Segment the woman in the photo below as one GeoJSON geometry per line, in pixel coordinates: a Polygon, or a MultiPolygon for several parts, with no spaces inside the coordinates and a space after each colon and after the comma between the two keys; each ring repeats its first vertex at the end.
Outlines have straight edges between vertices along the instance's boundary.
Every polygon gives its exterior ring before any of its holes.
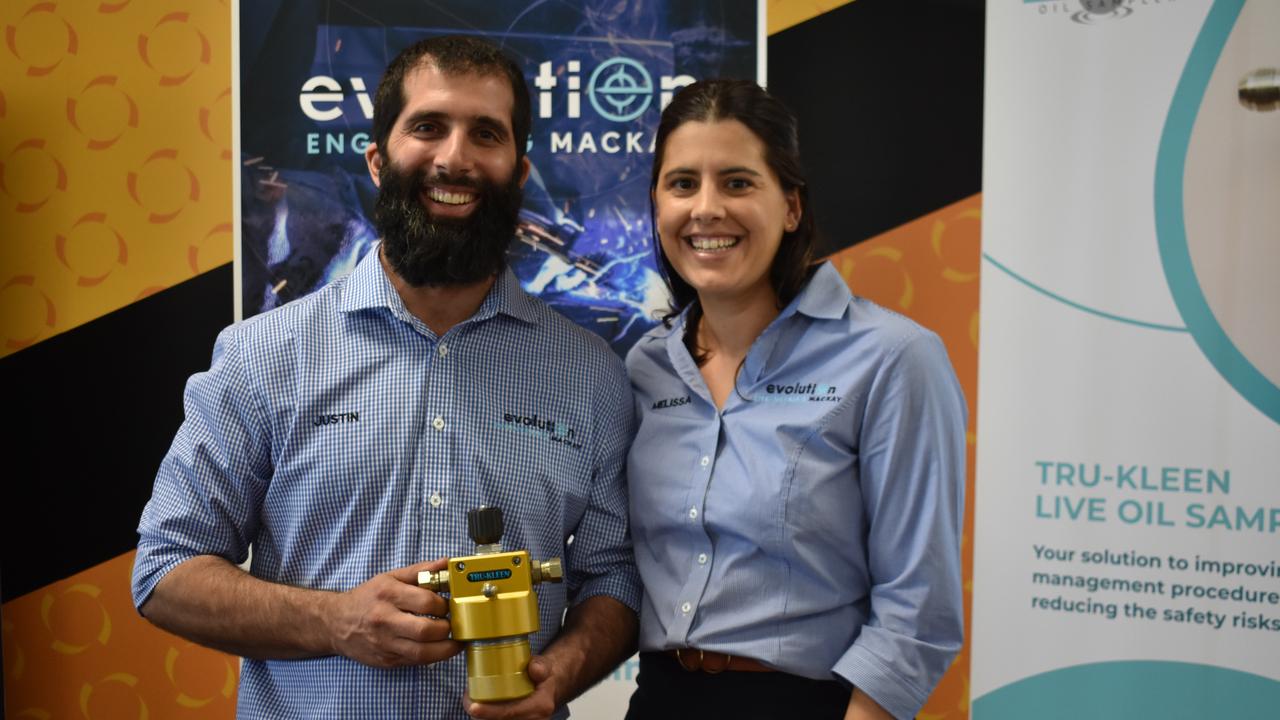
{"type": "Polygon", "coordinates": [[[629,459],[629,491],[637,562],[645,584],[640,633],[641,667],[628,718],[840,718],[911,717],[918,711],[963,642],[959,536],[962,522],[965,404],[942,345],[934,333],[852,294],[831,264],[812,265],[816,231],[800,166],[795,118],[754,82],[706,80],[681,90],[664,112],[656,137],[651,195],[658,257],[674,296],[673,313],[634,347],[627,358],[641,423],[629,459]]]}

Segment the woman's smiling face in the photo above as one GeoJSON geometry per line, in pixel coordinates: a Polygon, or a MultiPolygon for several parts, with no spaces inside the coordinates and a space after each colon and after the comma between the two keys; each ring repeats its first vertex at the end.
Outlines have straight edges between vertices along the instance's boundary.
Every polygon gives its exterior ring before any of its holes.
{"type": "Polygon", "coordinates": [[[710,122],[688,121],[669,133],[654,193],[656,224],[663,253],[678,273],[704,299],[746,299],[757,293],[773,294],[768,274],[785,232],[795,229],[802,211],[796,191],[784,191],[777,176],[767,163],[764,144],[748,127],[735,119],[710,122]]]}

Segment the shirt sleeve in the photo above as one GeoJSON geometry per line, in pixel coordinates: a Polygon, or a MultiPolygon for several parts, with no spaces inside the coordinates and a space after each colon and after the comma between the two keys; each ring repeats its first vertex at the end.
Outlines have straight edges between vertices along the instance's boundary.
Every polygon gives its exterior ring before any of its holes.
{"type": "Polygon", "coordinates": [[[210,370],[190,377],[184,393],[184,420],[157,473],[152,496],[144,508],[138,529],[140,538],[131,581],[135,607],[143,607],[159,581],[178,564],[200,555],[218,555],[237,565],[245,561],[257,527],[258,508],[271,470],[269,443],[261,411],[246,376],[237,325],[223,330],[216,341],[210,370]]]}
{"type": "Polygon", "coordinates": [[[963,610],[960,549],[966,457],[966,404],[945,350],[937,335],[923,331],[909,337],[889,352],[869,390],[859,440],[860,484],[869,524],[866,542],[871,587],[869,619],[852,645],[834,666],[833,672],[859,688],[897,718],[914,718],[960,649],[963,641],[963,610]]]}
{"type": "Polygon", "coordinates": [[[632,390],[619,359],[610,352],[606,371],[594,394],[596,417],[593,478],[586,509],[574,533],[573,541],[566,550],[568,595],[573,605],[596,595],[609,595],[638,613],[640,605],[641,587],[630,537],[625,469],[628,450],[635,433],[635,416],[632,390]]]}

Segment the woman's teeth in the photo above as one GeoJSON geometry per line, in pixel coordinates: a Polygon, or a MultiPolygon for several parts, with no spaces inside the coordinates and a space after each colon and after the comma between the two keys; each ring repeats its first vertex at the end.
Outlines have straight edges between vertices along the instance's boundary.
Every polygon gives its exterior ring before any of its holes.
{"type": "Polygon", "coordinates": [[[689,241],[694,250],[706,251],[723,250],[734,246],[739,242],[739,238],[730,236],[718,236],[714,237],[698,236],[689,237],[689,241]]]}

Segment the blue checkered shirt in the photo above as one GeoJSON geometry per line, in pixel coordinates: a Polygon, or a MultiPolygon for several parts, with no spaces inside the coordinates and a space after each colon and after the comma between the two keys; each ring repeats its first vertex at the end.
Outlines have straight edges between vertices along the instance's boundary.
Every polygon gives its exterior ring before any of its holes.
{"type": "MultiPolygon", "coordinates": [[[[620,361],[603,342],[524,293],[509,270],[500,276],[474,316],[438,337],[407,311],[382,269],[375,249],[345,278],[293,303],[225,329],[216,341],[211,369],[190,378],[185,395],[185,419],[159,471],[151,499],[143,512],[133,582],[134,603],[141,607],[165,573],[187,559],[211,553],[242,564],[253,546],[251,573],[260,579],[308,588],[345,591],[384,571],[443,556],[473,554],[466,526],[466,510],[483,505],[502,507],[506,516],[505,549],[527,548],[534,558],[563,557],[566,582],[537,585],[541,630],[530,638],[535,654],[554,638],[567,605],[605,594],[637,610],[641,591],[628,535],[624,461],[634,429],[632,396],[620,361]]],[[[241,718],[461,718],[466,665],[461,654],[435,666],[376,669],[339,656],[283,661],[244,661],[237,709],[241,718]]]]}

